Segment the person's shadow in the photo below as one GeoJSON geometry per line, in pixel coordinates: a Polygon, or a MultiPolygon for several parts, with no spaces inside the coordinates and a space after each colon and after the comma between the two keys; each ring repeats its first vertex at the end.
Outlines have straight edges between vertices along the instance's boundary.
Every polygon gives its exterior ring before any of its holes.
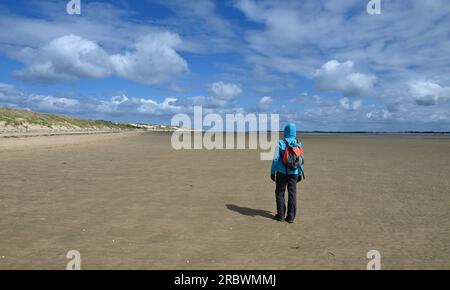
{"type": "Polygon", "coordinates": [[[271,213],[270,211],[258,209],[254,209],[246,207],[242,207],[232,204],[226,204],[226,207],[230,210],[241,214],[247,216],[256,217],[254,216],[259,216],[271,219],[274,217],[271,213]]]}

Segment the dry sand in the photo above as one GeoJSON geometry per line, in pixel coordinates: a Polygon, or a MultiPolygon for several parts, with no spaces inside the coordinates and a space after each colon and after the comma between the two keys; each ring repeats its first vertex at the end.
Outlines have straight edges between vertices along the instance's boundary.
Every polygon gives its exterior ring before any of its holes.
{"type": "Polygon", "coordinates": [[[39,137],[19,139],[0,139],[0,269],[65,269],[68,260],[64,257],[70,249],[81,251],[83,269],[365,269],[367,262],[366,253],[374,248],[381,253],[381,268],[386,269],[450,269],[450,138],[396,136],[301,136],[306,152],[307,180],[299,185],[298,216],[295,224],[280,223],[271,219],[274,209],[274,184],[268,177],[270,162],[259,160],[259,152],[246,150],[194,150],[174,151],[170,145],[170,135],[162,133],[128,133],[108,135],[39,137]]]}

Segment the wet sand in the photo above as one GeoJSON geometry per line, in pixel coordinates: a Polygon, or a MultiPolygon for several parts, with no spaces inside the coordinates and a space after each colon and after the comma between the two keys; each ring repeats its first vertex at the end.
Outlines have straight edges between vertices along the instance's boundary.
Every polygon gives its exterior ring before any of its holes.
{"type": "Polygon", "coordinates": [[[170,145],[170,133],[127,133],[102,135],[40,137],[13,139],[0,139],[0,269],[65,269],[68,260],[65,256],[69,250],[81,251],[82,269],[365,269],[368,261],[366,254],[372,248],[381,252],[381,269],[450,269],[450,140],[446,138],[406,138],[402,136],[357,136],[310,135],[300,136],[305,146],[307,178],[298,188],[298,217],[294,224],[280,223],[271,219],[275,209],[274,184],[269,178],[270,161],[259,161],[259,152],[254,150],[173,150],[170,145]]]}

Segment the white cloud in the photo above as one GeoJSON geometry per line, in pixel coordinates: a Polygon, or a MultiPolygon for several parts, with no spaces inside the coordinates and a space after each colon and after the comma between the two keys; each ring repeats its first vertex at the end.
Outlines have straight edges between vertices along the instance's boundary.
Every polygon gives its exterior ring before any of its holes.
{"type": "Polygon", "coordinates": [[[34,49],[29,47],[22,49],[15,57],[26,64],[25,68],[21,70],[15,70],[12,74],[16,77],[24,80],[49,82],[50,81],[67,80],[81,78],[98,78],[107,76],[111,74],[112,68],[109,56],[103,49],[93,42],[74,35],[66,35],[52,41],[48,44],[38,49],[34,49]]]}
{"type": "Polygon", "coordinates": [[[82,100],[74,97],[61,97],[46,95],[29,94],[18,89],[11,85],[0,83],[0,105],[4,106],[48,112],[68,114],[105,114],[109,115],[128,114],[132,115],[135,114],[156,116],[169,115],[177,113],[187,109],[187,108],[177,104],[177,98],[166,98],[160,102],[147,98],[130,98],[123,94],[113,97],[108,100],[104,100],[95,98],[90,98],[82,100]]]}
{"type": "Polygon", "coordinates": [[[346,110],[356,110],[360,108],[363,102],[361,101],[363,100],[357,100],[351,101],[349,98],[345,97],[339,100],[340,107],[341,107],[346,110]]]}
{"type": "Polygon", "coordinates": [[[129,101],[129,98],[125,95],[120,95],[116,96],[115,95],[112,99],[111,97],[111,103],[114,104],[119,105],[123,103],[125,103],[129,101]]]}
{"type": "Polygon", "coordinates": [[[228,101],[234,100],[238,95],[242,94],[242,90],[239,85],[230,83],[225,83],[221,81],[219,82],[213,83],[210,88],[211,91],[216,98],[221,100],[228,101]]]}
{"type": "Polygon", "coordinates": [[[53,40],[48,44],[36,49],[28,47],[23,49],[18,53],[14,54],[15,58],[27,65],[24,69],[14,71],[13,75],[19,79],[36,82],[54,82],[64,80],[73,80],[81,78],[97,78],[106,77],[115,73],[121,77],[145,84],[151,85],[168,83],[188,70],[187,62],[175,51],[175,47],[179,45],[181,41],[177,34],[167,33],[155,33],[141,38],[133,44],[131,49],[123,54],[109,55],[104,49],[94,42],[75,35],[67,35],[53,40]]]}
{"type": "Polygon", "coordinates": [[[17,102],[25,97],[24,93],[13,86],[9,84],[1,83],[0,81],[0,104],[5,103],[5,104],[9,103],[13,103],[17,102]]]}
{"type": "Polygon", "coordinates": [[[233,103],[232,101],[224,100],[217,98],[213,96],[195,96],[191,97],[187,97],[179,100],[177,100],[177,104],[184,107],[189,108],[193,106],[201,106],[205,109],[230,109],[233,103]]]}
{"type": "Polygon", "coordinates": [[[13,107],[27,109],[32,109],[44,111],[55,112],[63,112],[76,111],[81,108],[81,103],[79,100],[67,97],[60,97],[44,95],[32,94],[28,94],[25,92],[18,89],[13,86],[8,84],[0,83],[0,105],[9,107],[13,107]]]}
{"type": "Polygon", "coordinates": [[[325,92],[336,92],[334,91],[342,92],[344,96],[359,97],[364,97],[369,95],[373,89],[375,78],[374,76],[360,73],[355,71],[354,64],[352,61],[347,61],[341,63],[335,60],[331,60],[322,65],[321,68],[316,71],[314,75],[315,84],[317,90],[325,92]]]}
{"type": "Polygon", "coordinates": [[[265,96],[261,98],[258,103],[258,108],[263,111],[267,111],[269,110],[271,106],[273,101],[272,97],[268,96],[265,96]]]}
{"type": "Polygon", "coordinates": [[[14,27],[14,33],[7,29],[0,30],[0,50],[9,53],[16,50],[21,47],[41,47],[53,40],[64,36],[74,34],[102,45],[105,49],[115,51],[120,51],[126,44],[133,43],[138,37],[149,34],[160,32],[165,29],[139,22],[129,20],[133,17],[133,12],[108,3],[93,2],[89,3],[83,3],[82,13],[82,17],[74,17],[68,16],[65,12],[65,4],[61,5],[58,1],[33,1],[28,5],[22,6],[25,10],[28,8],[33,10],[39,16],[35,17],[18,15],[2,5],[0,8],[0,27],[14,27]]]}
{"type": "Polygon", "coordinates": [[[273,60],[277,58],[289,58],[297,65],[289,68],[294,72],[300,71],[304,74],[309,75],[314,72],[315,68],[329,59],[349,59],[361,65],[371,68],[371,72],[384,71],[382,77],[388,80],[393,77],[402,78],[426,72],[434,72],[439,68],[449,71],[448,65],[450,46],[446,28],[449,22],[448,14],[450,7],[445,0],[421,1],[384,1],[383,10],[387,12],[376,18],[367,15],[365,4],[361,0],[329,1],[306,0],[302,1],[283,1],[282,5],[276,1],[238,0],[234,6],[243,12],[249,20],[262,24],[258,29],[247,30],[245,35],[250,47],[263,57],[251,59],[259,64],[273,65],[273,60]]]}
{"type": "Polygon", "coordinates": [[[392,113],[385,109],[381,109],[377,110],[374,110],[367,113],[366,112],[366,117],[371,120],[378,121],[384,121],[388,120],[392,118],[392,113]]]}
{"type": "Polygon", "coordinates": [[[141,83],[150,85],[170,82],[174,78],[188,71],[188,66],[186,61],[175,51],[175,47],[179,46],[181,41],[178,35],[167,32],[147,36],[142,38],[133,45],[132,50],[128,51],[124,54],[111,55],[111,60],[118,75],[125,78],[141,83]]]}
{"type": "MultiPolygon", "coordinates": [[[[302,128],[327,130],[378,130],[383,131],[420,129],[425,130],[448,130],[450,122],[450,111],[447,106],[417,106],[411,101],[399,105],[395,110],[391,110],[383,104],[367,104],[358,99],[354,100],[346,97],[339,99],[322,97],[315,95],[302,94],[299,98],[291,99],[294,101],[279,107],[267,106],[273,102],[273,98],[268,96],[260,98],[257,103],[260,110],[268,108],[273,113],[279,113],[282,121],[295,121],[302,124],[302,128]],[[295,107],[295,102],[302,105],[295,107]]],[[[9,84],[0,83],[0,106],[3,106],[55,113],[76,115],[91,118],[121,118],[125,116],[127,120],[143,121],[147,118],[160,117],[166,120],[175,113],[191,113],[194,105],[202,105],[205,113],[225,114],[234,112],[239,113],[246,113],[248,110],[226,101],[224,106],[214,104],[215,98],[199,96],[179,99],[167,97],[160,101],[152,98],[141,98],[129,97],[123,94],[115,96],[109,99],[89,98],[80,98],[68,95],[60,96],[29,94],[9,84]]],[[[254,112],[255,108],[248,108],[254,112]]]]}
{"type": "Polygon", "coordinates": [[[90,108],[93,113],[99,112],[106,113],[111,115],[124,114],[136,115],[137,114],[141,115],[159,116],[176,114],[185,110],[186,108],[178,104],[177,103],[177,98],[165,98],[163,101],[159,102],[155,100],[147,98],[130,98],[123,94],[111,98],[110,100],[92,100],[90,108]]]}
{"type": "Polygon", "coordinates": [[[302,20],[303,16],[298,13],[300,8],[296,8],[292,3],[284,2],[283,5],[277,5],[274,1],[273,3],[267,2],[263,3],[243,0],[245,1],[237,2],[237,7],[241,9],[248,18],[254,21],[264,23],[266,26],[266,30],[264,34],[252,33],[248,35],[248,39],[253,48],[258,49],[266,45],[270,47],[269,49],[279,49],[283,46],[290,51],[292,47],[304,43],[306,34],[302,33],[304,25],[302,20]]]}
{"type": "Polygon", "coordinates": [[[137,108],[138,112],[146,114],[158,115],[171,114],[175,114],[181,112],[183,108],[179,106],[175,105],[175,104],[177,100],[176,98],[165,98],[163,102],[159,103],[153,100],[145,99],[140,99],[140,101],[141,105],[137,108]]]}
{"type": "Polygon", "coordinates": [[[429,81],[420,81],[416,82],[409,83],[409,92],[414,99],[416,104],[423,106],[430,106],[445,102],[450,100],[450,87],[443,87],[436,83],[429,81]]]}
{"type": "Polygon", "coordinates": [[[70,111],[75,110],[75,111],[79,108],[80,102],[79,100],[62,97],[58,97],[38,95],[30,95],[28,102],[34,104],[28,104],[34,106],[37,110],[50,111],[70,111]]]}
{"type": "Polygon", "coordinates": [[[172,11],[170,16],[160,18],[156,17],[149,21],[134,20],[138,12],[131,9],[123,9],[127,7],[126,1],[112,3],[98,2],[91,2],[83,3],[82,17],[71,17],[64,13],[65,7],[56,1],[33,1],[28,7],[36,12],[39,11],[39,17],[33,17],[17,15],[0,3],[0,27],[14,27],[14,35],[7,29],[0,30],[0,51],[8,53],[24,46],[41,47],[54,39],[71,34],[75,34],[99,44],[106,50],[116,53],[124,49],[127,44],[133,43],[139,38],[149,34],[165,32],[169,29],[183,36],[183,45],[179,47],[180,51],[199,53],[237,51],[244,46],[235,41],[241,36],[234,29],[230,22],[219,13],[215,3],[209,0],[201,1],[158,1],[160,5],[172,11]]]}

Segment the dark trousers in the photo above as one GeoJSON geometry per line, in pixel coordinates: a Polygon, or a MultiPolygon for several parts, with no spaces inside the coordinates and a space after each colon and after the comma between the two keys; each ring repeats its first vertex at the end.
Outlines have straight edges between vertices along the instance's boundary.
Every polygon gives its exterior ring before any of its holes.
{"type": "Polygon", "coordinates": [[[286,213],[285,192],[287,186],[288,192],[287,214],[286,219],[294,221],[296,214],[296,187],[298,175],[294,174],[290,174],[288,175],[280,173],[276,173],[276,187],[275,192],[277,208],[277,216],[284,218],[286,213]]]}

